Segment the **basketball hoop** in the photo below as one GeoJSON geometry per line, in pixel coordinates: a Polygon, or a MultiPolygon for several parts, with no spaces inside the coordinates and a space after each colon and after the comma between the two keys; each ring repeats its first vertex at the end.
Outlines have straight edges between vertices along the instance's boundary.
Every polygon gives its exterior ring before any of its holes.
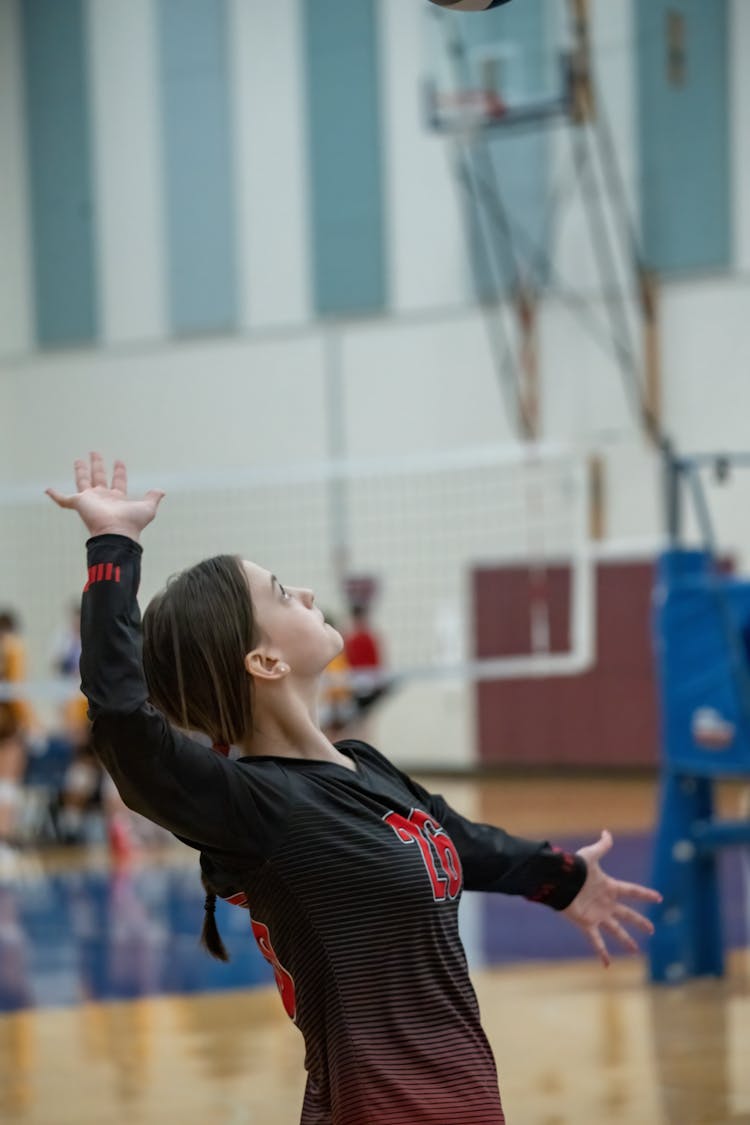
{"type": "Polygon", "coordinates": [[[427,117],[432,130],[444,134],[461,134],[517,126],[532,126],[570,119],[572,106],[570,56],[563,54],[560,61],[562,75],[558,91],[549,96],[535,96],[522,99],[507,90],[493,71],[477,75],[480,81],[486,77],[488,84],[458,89],[440,87],[435,81],[427,85],[427,117]]]}
{"type": "Polygon", "coordinates": [[[435,93],[432,102],[432,122],[435,127],[442,130],[459,130],[486,126],[488,122],[501,120],[509,109],[497,92],[474,89],[468,89],[455,92],[435,93]]]}

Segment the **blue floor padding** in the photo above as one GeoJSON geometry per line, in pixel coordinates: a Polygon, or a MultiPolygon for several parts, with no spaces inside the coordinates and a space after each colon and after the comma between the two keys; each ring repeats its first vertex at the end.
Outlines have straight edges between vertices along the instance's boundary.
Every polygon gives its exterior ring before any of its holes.
{"type": "MultiPolygon", "coordinates": [[[[272,983],[273,975],[251,936],[247,911],[217,903],[217,921],[232,958],[228,966],[212,960],[197,944],[202,918],[203,896],[197,869],[161,867],[119,872],[72,871],[43,877],[25,877],[0,886],[0,1011],[13,1011],[24,1007],[74,1005],[89,1000],[125,999],[144,996],[230,990],[272,983]]],[[[549,909],[502,895],[482,895],[473,914],[479,920],[472,947],[472,967],[589,956],[591,951],[580,933],[549,909]]],[[[731,949],[747,944],[747,888],[743,886],[742,857],[736,849],[722,855],[722,902],[725,944],[731,949]]],[[[652,843],[651,835],[618,835],[614,850],[605,860],[605,868],[614,876],[636,882],[648,881],[652,843]]],[[[570,850],[593,841],[589,838],[554,841],[570,850]]]]}

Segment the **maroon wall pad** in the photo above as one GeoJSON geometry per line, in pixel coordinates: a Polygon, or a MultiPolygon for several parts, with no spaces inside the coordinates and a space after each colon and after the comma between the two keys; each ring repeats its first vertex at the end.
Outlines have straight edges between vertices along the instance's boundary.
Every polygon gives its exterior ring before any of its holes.
{"type": "MultiPolygon", "coordinates": [[[[595,665],[588,673],[543,679],[525,678],[477,683],[478,751],[483,763],[613,765],[654,765],[658,759],[658,716],[650,627],[653,563],[649,561],[606,561],[595,563],[596,635],[595,665]]],[[[548,605],[552,653],[568,652],[570,571],[564,566],[548,567],[543,575],[534,576],[526,566],[480,567],[473,572],[473,611],[477,660],[531,653],[530,608],[533,597],[542,597],[548,605]]]]}

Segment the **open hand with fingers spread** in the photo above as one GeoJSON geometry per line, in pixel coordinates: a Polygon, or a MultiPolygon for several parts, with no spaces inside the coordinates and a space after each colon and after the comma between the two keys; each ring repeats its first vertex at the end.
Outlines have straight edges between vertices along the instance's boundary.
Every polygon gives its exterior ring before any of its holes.
{"type": "Polygon", "coordinates": [[[111,484],[108,484],[106,469],[101,454],[92,451],[89,461],[78,459],[74,464],[77,493],[70,495],[62,495],[50,487],[45,493],[59,506],[77,511],[91,536],[106,534],[120,534],[139,542],[140,531],[154,519],[159,504],[165,493],[159,490],[149,490],[142,499],[129,498],[127,494],[127,473],[125,464],[118,460],[114,462],[111,484]]]}
{"type": "Polygon", "coordinates": [[[581,848],[578,852],[587,863],[587,877],[580,891],[563,913],[584,932],[605,966],[610,964],[609,954],[601,930],[615,938],[628,952],[637,952],[638,945],[625,927],[630,926],[647,935],[653,934],[653,924],[642,914],[621,901],[627,899],[645,903],[661,902],[661,895],[656,891],[640,885],[613,879],[602,870],[599,861],[612,847],[613,841],[610,833],[605,829],[596,843],[581,848]]]}

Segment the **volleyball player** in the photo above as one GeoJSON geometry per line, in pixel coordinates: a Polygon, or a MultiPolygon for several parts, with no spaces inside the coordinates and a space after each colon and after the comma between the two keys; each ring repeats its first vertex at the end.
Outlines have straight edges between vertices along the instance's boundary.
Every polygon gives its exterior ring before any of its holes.
{"type": "Polygon", "coordinates": [[[588,936],[605,964],[609,961],[602,930],[633,951],[637,946],[625,926],[649,933],[652,925],[622,900],[658,901],[655,891],[609,878],[598,863],[612,842],[607,833],[574,856],[463,818],[361,741],[330,742],[317,727],[317,693],[321,675],[343,641],[324,620],[309,589],[286,587],[263,567],[227,555],[208,559],[177,576],[148,606],[141,631],[137,599],[141,560],[140,533],[154,518],[163,493],[151,490],[143,499],[128,498],[125,465],[116,461],[110,487],[100,454],[75,463],[77,493],[67,496],[48,490],[57,505],[76,510],[88,529],[88,577],[82,601],[82,684],[93,721],[94,745],[127,804],[199,850],[207,893],[203,941],[218,957],[227,957],[213,919],[216,894],[249,907],[252,930],[273,969],[284,1007],[305,1036],[307,1078],[302,1125],[496,1125],[504,1121],[494,1061],[481,1023],[456,922],[462,888],[522,895],[564,912],[588,936]],[[215,753],[184,733],[202,731],[222,753],[215,753]],[[224,756],[231,743],[245,751],[238,761],[224,756]]]}

